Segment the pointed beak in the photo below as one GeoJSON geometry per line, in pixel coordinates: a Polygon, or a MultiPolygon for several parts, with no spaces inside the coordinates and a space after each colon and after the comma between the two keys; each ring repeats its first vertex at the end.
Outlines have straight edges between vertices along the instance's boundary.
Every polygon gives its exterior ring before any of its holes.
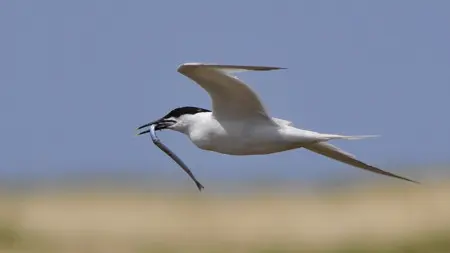
{"type": "MultiPolygon", "coordinates": [[[[165,129],[175,123],[173,120],[167,120],[162,118],[162,119],[157,120],[143,125],[137,128],[136,130],[140,130],[151,126],[152,125],[156,125],[155,129],[156,131],[165,129]]],[[[149,129],[141,131],[137,135],[147,134],[151,131],[149,129]]]]}
{"type": "MultiPolygon", "coordinates": [[[[140,135],[149,133],[151,131],[148,129],[137,133],[137,135],[140,135]]],[[[142,129],[142,128],[151,126],[150,122],[149,124],[144,125],[136,129],[138,130],[142,129]]]]}

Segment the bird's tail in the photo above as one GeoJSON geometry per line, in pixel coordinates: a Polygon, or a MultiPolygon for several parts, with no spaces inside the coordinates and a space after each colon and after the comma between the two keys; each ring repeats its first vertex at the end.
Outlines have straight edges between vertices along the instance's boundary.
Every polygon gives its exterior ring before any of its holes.
{"type": "Polygon", "coordinates": [[[349,136],[345,135],[329,134],[321,134],[321,138],[322,137],[327,140],[339,139],[350,140],[358,140],[368,138],[372,138],[379,137],[379,135],[357,135],[349,136]]]}

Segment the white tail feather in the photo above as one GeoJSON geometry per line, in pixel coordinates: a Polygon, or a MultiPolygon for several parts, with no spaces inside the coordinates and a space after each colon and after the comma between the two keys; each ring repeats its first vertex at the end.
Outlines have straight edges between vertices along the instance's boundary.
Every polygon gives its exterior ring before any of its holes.
{"type": "Polygon", "coordinates": [[[336,139],[354,140],[358,140],[368,138],[372,138],[379,137],[379,135],[363,135],[347,136],[343,135],[327,134],[322,134],[322,138],[323,137],[329,140],[336,139]]]}
{"type": "Polygon", "coordinates": [[[378,135],[360,135],[356,136],[343,136],[347,138],[344,139],[352,140],[356,140],[368,138],[375,138],[380,136],[378,135]]]}

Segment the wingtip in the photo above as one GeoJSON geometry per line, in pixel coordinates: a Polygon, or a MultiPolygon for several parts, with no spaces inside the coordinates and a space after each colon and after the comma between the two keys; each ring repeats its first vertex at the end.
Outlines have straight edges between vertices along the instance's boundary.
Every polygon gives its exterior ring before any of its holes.
{"type": "Polygon", "coordinates": [[[388,174],[387,175],[398,179],[405,180],[405,181],[421,185],[421,183],[417,181],[401,176],[388,172],[387,172],[388,174]]]}
{"type": "Polygon", "coordinates": [[[408,179],[408,181],[409,181],[416,184],[421,185],[423,184],[419,182],[414,180],[408,179]]]}
{"type": "Polygon", "coordinates": [[[181,72],[185,69],[189,68],[202,66],[207,67],[215,67],[227,69],[234,69],[232,68],[247,70],[261,71],[280,70],[285,70],[289,68],[285,67],[269,66],[247,65],[237,65],[223,64],[211,63],[191,62],[184,62],[186,63],[181,63],[177,68],[178,71],[181,72]]]}

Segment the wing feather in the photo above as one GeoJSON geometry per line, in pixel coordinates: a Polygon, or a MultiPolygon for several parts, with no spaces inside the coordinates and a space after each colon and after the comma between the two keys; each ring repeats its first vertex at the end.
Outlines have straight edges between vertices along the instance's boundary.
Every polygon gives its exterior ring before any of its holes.
{"type": "Polygon", "coordinates": [[[303,147],[316,153],[323,155],[336,160],[353,166],[362,169],[370,171],[376,173],[396,178],[408,181],[415,183],[419,183],[418,182],[380,169],[373,166],[367,164],[361,161],[357,160],[355,156],[344,151],[331,144],[325,142],[321,142],[310,145],[303,147]]]}
{"type": "Polygon", "coordinates": [[[231,120],[254,119],[258,119],[273,122],[263,104],[257,94],[246,84],[230,73],[249,71],[265,71],[283,69],[279,67],[257,66],[233,65],[225,65],[198,63],[186,63],[179,66],[177,71],[195,82],[205,90],[207,91],[210,96],[212,101],[213,113],[217,118],[231,120]]]}

